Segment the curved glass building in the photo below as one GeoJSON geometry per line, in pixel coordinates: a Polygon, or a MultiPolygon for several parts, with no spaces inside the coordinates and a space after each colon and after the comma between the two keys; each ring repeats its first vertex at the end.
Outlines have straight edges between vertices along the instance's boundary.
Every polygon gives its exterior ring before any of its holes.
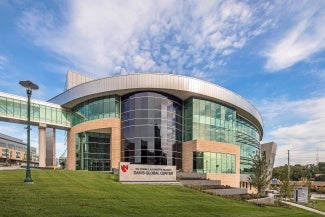
{"type": "Polygon", "coordinates": [[[71,111],[71,127],[68,131],[68,145],[67,168],[73,170],[111,170],[118,167],[119,162],[129,162],[135,164],[164,165],[174,165],[179,170],[184,172],[205,173],[209,179],[224,180],[222,184],[228,184],[232,186],[239,186],[240,175],[250,171],[249,163],[250,157],[260,148],[260,144],[263,134],[263,125],[260,113],[250,102],[239,95],[231,91],[212,83],[190,77],[168,74],[133,74],[94,79],[69,71],[67,75],[66,91],[50,100],[51,103],[58,104],[71,111]]]}

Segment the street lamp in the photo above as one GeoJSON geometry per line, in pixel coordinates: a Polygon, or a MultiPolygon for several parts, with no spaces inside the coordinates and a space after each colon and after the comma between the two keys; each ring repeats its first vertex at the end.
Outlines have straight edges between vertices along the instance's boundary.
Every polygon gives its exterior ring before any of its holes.
{"type": "Polygon", "coordinates": [[[39,87],[35,84],[33,82],[26,80],[28,81],[21,81],[18,83],[22,86],[26,88],[27,98],[28,96],[27,109],[27,161],[26,172],[26,176],[24,182],[27,183],[33,183],[33,181],[31,177],[30,164],[30,99],[32,94],[32,90],[37,90],[39,87]]]}

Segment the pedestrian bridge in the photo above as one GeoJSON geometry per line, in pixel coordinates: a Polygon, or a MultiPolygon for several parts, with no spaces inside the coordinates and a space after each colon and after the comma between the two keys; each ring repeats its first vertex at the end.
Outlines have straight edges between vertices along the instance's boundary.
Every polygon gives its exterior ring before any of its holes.
{"type": "MultiPolygon", "coordinates": [[[[71,113],[68,109],[63,108],[59,105],[42,101],[31,99],[31,113],[30,120],[31,125],[39,126],[41,124],[46,124],[47,127],[68,130],[71,126],[71,113]]],[[[27,97],[23,97],[0,92],[0,121],[4,121],[8,122],[17,123],[27,124],[27,97]]]]}
{"type": "MultiPolygon", "coordinates": [[[[31,99],[30,114],[30,125],[38,126],[39,132],[39,167],[45,167],[49,166],[51,167],[56,165],[55,150],[55,129],[69,130],[71,126],[72,115],[70,110],[63,108],[59,105],[42,101],[31,99]]],[[[2,121],[14,123],[27,124],[27,97],[23,97],[5,93],[0,92],[0,121],[2,121]]]]}

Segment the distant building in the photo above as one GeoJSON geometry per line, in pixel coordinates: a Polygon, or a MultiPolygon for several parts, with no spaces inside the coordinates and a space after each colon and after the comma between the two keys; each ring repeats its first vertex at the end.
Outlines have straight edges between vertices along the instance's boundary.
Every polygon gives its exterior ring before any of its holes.
{"type": "MultiPolygon", "coordinates": [[[[19,139],[6,135],[0,133],[0,166],[5,166],[3,165],[11,166],[15,166],[24,165],[26,162],[26,156],[27,148],[26,143],[19,139]]],[[[30,151],[31,155],[31,165],[32,167],[36,167],[38,166],[39,158],[38,154],[36,153],[36,149],[35,147],[31,147],[30,151]]]]}

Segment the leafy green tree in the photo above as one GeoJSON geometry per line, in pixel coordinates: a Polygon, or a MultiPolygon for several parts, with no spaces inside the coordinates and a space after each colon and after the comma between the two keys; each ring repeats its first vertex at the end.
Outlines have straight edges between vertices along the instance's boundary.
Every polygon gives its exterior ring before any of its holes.
{"type": "Polygon", "coordinates": [[[319,162],[318,165],[318,170],[320,173],[324,173],[325,175],[325,162],[319,162]]]}
{"type": "Polygon", "coordinates": [[[291,176],[291,180],[295,181],[299,181],[302,178],[306,178],[308,179],[312,177],[312,174],[307,165],[303,166],[299,164],[297,164],[293,166],[291,172],[292,170],[291,176]]]}
{"type": "MultiPolygon", "coordinates": [[[[290,168],[290,180],[297,181],[301,180],[301,178],[308,178],[306,179],[314,178],[316,173],[317,173],[318,168],[319,167],[312,164],[304,165],[297,164],[295,165],[291,165],[290,168]]],[[[276,178],[280,180],[284,180],[288,178],[287,172],[288,170],[288,166],[286,165],[282,166],[276,167],[273,169],[273,178],[276,178]]]]}
{"type": "Polygon", "coordinates": [[[280,196],[286,200],[287,198],[291,198],[293,193],[293,186],[291,185],[289,180],[287,179],[286,179],[282,181],[282,185],[280,185],[280,196]]]}
{"type": "Polygon", "coordinates": [[[288,169],[287,165],[283,165],[285,166],[281,166],[273,168],[273,172],[272,174],[273,178],[276,178],[280,180],[285,180],[287,177],[287,169],[288,171],[287,167],[288,169]]]}
{"type": "Polygon", "coordinates": [[[260,194],[264,191],[266,187],[269,183],[271,176],[269,169],[268,171],[269,163],[268,161],[267,161],[265,156],[260,154],[260,153],[255,154],[251,159],[251,167],[252,173],[248,178],[248,182],[254,186],[257,190],[257,204],[259,204],[258,201],[260,194]]]}

